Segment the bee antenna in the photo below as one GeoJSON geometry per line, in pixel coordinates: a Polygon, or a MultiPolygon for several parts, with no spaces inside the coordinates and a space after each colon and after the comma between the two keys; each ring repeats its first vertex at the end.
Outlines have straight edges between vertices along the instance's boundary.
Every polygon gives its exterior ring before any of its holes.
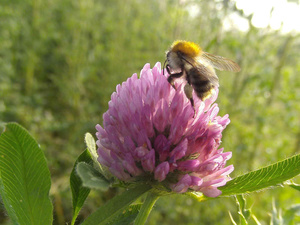
{"type": "Polygon", "coordinates": [[[164,76],[165,66],[165,65],[167,61],[167,59],[166,59],[163,65],[163,74],[164,76]]]}

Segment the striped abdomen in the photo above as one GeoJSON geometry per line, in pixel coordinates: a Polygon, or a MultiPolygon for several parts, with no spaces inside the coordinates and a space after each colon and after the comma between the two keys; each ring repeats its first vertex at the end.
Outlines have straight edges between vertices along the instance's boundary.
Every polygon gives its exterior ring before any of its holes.
{"type": "Polygon", "coordinates": [[[187,72],[188,79],[193,88],[197,95],[202,101],[204,100],[210,96],[212,91],[214,90],[215,86],[210,80],[209,78],[210,76],[214,78],[214,79],[218,79],[216,75],[211,71],[209,71],[206,69],[200,70],[202,69],[198,67],[194,67],[190,69],[187,72]],[[209,73],[211,74],[206,74],[209,73]]]}

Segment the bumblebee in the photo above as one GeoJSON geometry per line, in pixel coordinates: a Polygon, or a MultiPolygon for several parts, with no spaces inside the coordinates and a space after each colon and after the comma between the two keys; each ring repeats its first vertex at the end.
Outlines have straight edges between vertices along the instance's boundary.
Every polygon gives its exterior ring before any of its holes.
{"type": "Polygon", "coordinates": [[[194,101],[192,96],[193,90],[194,90],[198,97],[203,101],[208,98],[213,94],[214,94],[215,88],[219,86],[219,80],[214,69],[236,72],[240,71],[240,68],[238,64],[231,60],[223,57],[214,55],[203,51],[200,46],[192,42],[184,41],[179,40],[174,42],[166,53],[166,59],[164,65],[164,67],[170,75],[168,78],[168,82],[176,89],[174,83],[174,79],[178,78],[183,77],[187,80],[187,84],[185,85],[184,90],[185,94],[190,101],[193,108],[194,108],[194,101]]]}

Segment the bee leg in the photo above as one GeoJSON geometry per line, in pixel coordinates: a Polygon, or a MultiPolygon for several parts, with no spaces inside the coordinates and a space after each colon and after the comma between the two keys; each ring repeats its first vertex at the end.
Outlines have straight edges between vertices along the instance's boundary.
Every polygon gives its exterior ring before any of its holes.
{"type": "Polygon", "coordinates": [[[176,78],[180,78],[183,74],[183,72],[171,74],[169,68],[168,64],[166,67],[166,68],[168,72],[170,75],[167,80],[168,80],[168,81],[172,86],[175,90],[176,88],[174,82],[175,77],[176,78]]]}
{"type": "Polygon", "coordinates": [[[167,72],[171,75],[169,63],[168,65],[167,63],[166,68],[167,72]]]}
{"type": "Polygon", "coordinates": [[[196,112],[194,104],[194,102],[193,98],[191,98],[189,99],[193,108],[194,114],[193,113],[193,118],[195,118],[196,112]]]}
{"type": "Polygon", "coordinates": [[[193,95],[192,97],[193,90],[192,86],[188,83],[187,83],[184,88],[184,90],[186,97],[190,100],[191,104],[192,108],[193,106],[194,113],[193,118],[194,118],[196,113],[194,104],[193,95]]]}

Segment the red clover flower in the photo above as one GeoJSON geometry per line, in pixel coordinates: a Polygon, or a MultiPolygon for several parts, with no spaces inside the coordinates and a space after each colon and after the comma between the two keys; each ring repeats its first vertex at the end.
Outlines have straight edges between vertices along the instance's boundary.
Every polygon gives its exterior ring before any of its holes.
{"type": "Polygon", "coordinates": [[[112,174],[120,180],[127,182],[136,182],[142,179],[147,179],[152,185],[161,184],[173,191],[179,193],[190,191],[199,191],[209,197],[216,197],[222,193],[217,188],[226,184],[229,179],[229,175],[234,169],[232,165],[225,167],[226,161],[231,158],[231,152],[223,152],[223,148],[219,148],[223,131],[230,121],[227,115],[221,117],[217,115],[219,110],[217,104],[213,104],[219,94],[216,88],[216,94],[203,102],[194,95],[196,114],[193,109],[183,90],[184,84],[183,80],[176,81],[176,91],[167,81],[168,74],[163,75],[160,63],[156,63],[152,70],[149,63],[145,65],[140,74],[140,78],[135,74],[120,85],[116,86],[116,91],[112,95],[108,111],[103,114],[103,126],[96,125],[97,132],[98,160],[101,164],[107,167],[112,174]]]}

